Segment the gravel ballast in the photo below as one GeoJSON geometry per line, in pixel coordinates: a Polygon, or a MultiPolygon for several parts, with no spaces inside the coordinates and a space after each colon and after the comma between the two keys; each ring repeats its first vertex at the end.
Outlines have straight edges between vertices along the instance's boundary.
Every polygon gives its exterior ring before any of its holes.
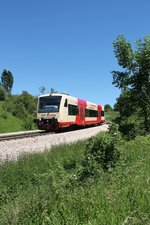
{"type": "Polygon", "coordinates": [[[83,140],[91,137],[102,131],[107,131],[108,127],[108,125],[106,124],[102,124],[104,125],[84,129],[67,132],[61,133],[55,133],[43,136],[39,136],[28,138],[19,139],[6,141],[1,141],[0,144],[0,161],[1,163],[6,161],[17,160],[21,155],[29,153],[37,152],[41,152],[46,150],[50,150],[52,146],[58,145],[60,144],[71,143],[75,142],[79,140],[83,140]]]}

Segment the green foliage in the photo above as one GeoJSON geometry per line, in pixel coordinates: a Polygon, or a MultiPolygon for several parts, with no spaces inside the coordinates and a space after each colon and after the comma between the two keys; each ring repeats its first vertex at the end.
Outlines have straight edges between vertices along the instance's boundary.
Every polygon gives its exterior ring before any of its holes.
{"type": "Polygon", "coordinates": [[[134,54],[130,43],[127,42],[125,36],[123,35],[119,35],[121,36],[118,36],[116,41],[113,42],[114,50],[115,55],[118,60],[118,64],[124,68],[127,68],[129,71],[132,67],[134,56],[134,54]]]}
{"type": "Polygon", "coordinates": [[[113,111],[113,108],[108,104],[107,104],[104,106],[104,110],[105,112],[109,112],[113,111]]]}
{"type": "Polygon", "coordinates": [[[1,76],[0,89],[0,101],[3,101],[3,104],[1,104],[0,123],[0,132],[5,132],[16,131],[24,129],[30,129],[35,128],[34,119],[36,116],[37,99],[26,91],[23,91],[21,95],[11,95],[10,96],[13,85],[13,76],[11,72],[6,70],[4,70],[1,76]],[[14,123],[13,126],[9,127],[8,126],[10,123],[11,125],[13,120],[14,123]],[[12,120],[11,122],[10,119],[12,119],[12,120]]]}
{"type": "Polygon", "coordinates": [[[33,122],[34,118],[32,115],[27,115],[27,116],[23,118],[23,122],[22,127],[26,130],[32,130],[33,126],[33,122]]]}
{"type": "Polygon", "coordinates": [[[19,102],[21,102],[24,106],[25,110],[26,108],[27,113],[31,115],[35,115],[36,111],[36,107],[37,99],[26,91],[23,91],[21,95],[19,96],[18,101],[19,102]]]}
{"type": "Polygon", "coordinates": [[[140,115],[140,109],[133,104],[131,100],[131,98],[134,99],[134,96],[131,96],[131,92],[129,91],[123,91],[117,100],[115,107],[119,112],[118,118],[117,116],[114,121],[115,122],[118,124],[119,124],[119,130],[123,135],[126,140],[130,140],[135,138],[137,135],[141,135],[145,134],[144,121],[143,115],[140,115]]]}
{"type": "Polygon", "coordinates": [[[24,102],[19,101],[19,99],[16,99],[16,101],[14,101],[12,109],[12,115],[16,116],[15,117],[23,119],[27,117],[27,112],[25,107],[23,103],[24,102]]]}
{"type": "Polygon", "coordinates": [[[116,118],[118,118],[120,114],[119,113],[118,111],[108,111],[110,112],[106,112],[105,115],[105,120],[112,122],[116,120],[116,118]]]}
{"type": "Polygon", "coordinates": [[[22,119],[26,117],[27,117],[27,115],[35,116],[36,114],[36,102],[37,102],[36,98],[28,93],[29,92],[23,91],[21,95],[11,96],[7,99],[8,111],[12,113],[12,115],[17,116],[15,117],[20,118],[22,119]]]}
{"type": "Polygon", "coordinates": [[[3,109],[1,112],[0,116],[4,119],[7,119],[8,118],[8,114],[7,105],[4,101],[2,105],[1,103],[1,105],[3,109]]]}
{"type": "Polygon", "coordinates": [[[113,77],[113,84],[117,87],[122,89],[122,92],[117,102],[117,108],[120,112],[121,118],[126,118],[132,116],[136,112],[138,112],[139,116],[144,118],[143,123],[143,128],[146,132],[150,132],[150,118],[149,114],[150,110],[150,37],[144,37],[144,39],[136,42],[136,46],[135,50],[132,50],[130,43],[127,42],[125,37],[121,35],[117,37],[117,40],[113,42],[114,49],[115,55],[118,60],[118,64],[123,67],[123,71],[112,71],[113,77]]]}
{"type": "Polygon", "coordinates": [[[125,118],[129,117],[134,113],[138,111],[138,109],[133,103],[133,102],[135,98],[134,94],[133,96],[132,93],[129,91],[122,91],[122,92],[119,97],[118,99],[117,97],[117,102],[115,106],[115,108],[119,111],[120,115],[121,118],[125,118]],[[130,100],[132,99],[133,101],[130,100]]]}
{"type": "Polygon", "coordinates": [[[127,119],[123,121],[120,123],[119,131],[120,130],[124,136],[124,138],[128,140],[135,139],[135,137],[139,134],[139,130],[136,125],[137,125],[136,123],[132,122],[131,122],[127,119]]]}
{"type": "Polygon", "coordinates": [[[22,129],[22,121],[19,119],[15,117],[10,113],[8,112],[4,102],[2,103],[4,104],[0,103],[0,133],[10,132],[21,131],[22,129]]]}
{"type": "Polygon", "coordinates": [[[6,92],[10,94],[13,86],[13,80],[14,82],[13,76],[11,72],[4,69],[1,75],[1,83],[2,87],[6,90],[6,92]]]}
{"type": "MultiPolygon", "coordinates": [[[[120,149],[120,158],[119,163],[111,173],[107,173],[101,170],[100,175],[97,179],[90,179],[79,182],[76,175],[81,165],[83,155],[86,142],[80,142],[70,145],[58,146],[49,151],[39,154],[33,154],[25,156],[16,162],[6,163],[0,166],[0,224],[7,225],[34,224],[39,225],[44,224],[61,225],[59,224],[74,225],[80,224],[95,225],[100,224],[104,225],[137,224],[141,225],[145,224],[149,224],[149,180],[149,168],[150,153],[149,149],[150,143],[150,136],[145,137],[138,137],[135,141],[123,142],[120,149]],[[70,168],[65,166],[71,164],[70,168]]],[[[112,127],[112,133],[114,133],[116,128],[112,127]]]]}
{"type": "Polygon", "coordinates": [[[33,96],[28,93],[29,92],[24,92],[20,95],[15,95],[17,96],[10,95],[9,94],[5,100],[6,101],[1,102],[1,106],[0,121],[0,132],[7,132],[31,129],[35,129],[36,128],[34,122],[33,123],[35,116],[36,118],[36,109],[37,99],[33,96]],[[9,127],[9,124],[12,124],[12,126],[9,127]],[[3,120],[4,118],[5,120],[5,121],[3,120]],[[4,129],[5,127],[6,129],[6,130],[4,129]],[[3,102],[3,106],[2,104],[3,102]],[[12,123],[13,120],[13,124],[12,123]]]}
{"type": "Polygon", "coordinates": [[[113,124],[110,127],[109,133],[102,133],[94,137],[90,138],[87,142],[84,154],[83,162],[82,164],[83,168],[80,170],[79,175],[79,179],[81,180],[87,177],[93,176],[97,176],[98,174],[99,169],[101,169],[101,168],[105,171],[109,171],[116,166],[116,164],[119,158],[119,146],[121,142],[121,137],[117,127],[113,124]]]}
{"type": "Polygon", "coordinates": [[[0,87],[0,101],[4,101],[6,98],[6,93],[5,89],[1,86],[0,87]]]}

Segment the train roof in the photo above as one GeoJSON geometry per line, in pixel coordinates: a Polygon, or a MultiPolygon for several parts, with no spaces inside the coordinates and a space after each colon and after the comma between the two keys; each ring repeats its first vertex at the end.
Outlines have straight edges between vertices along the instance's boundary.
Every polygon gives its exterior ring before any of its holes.
{"type": "Polygon", "coordinates": [[[72,97],[68,94],[64,93],[47,93],[49,94],[45,94],[38,96],[41,97],[54,96],[68,96],[72,97]]]}
{"type": "MultiPolygon", "coordinates": [[[[77,99],[83,100],[82,99],[72,96],[68,95],[70,94],[64,93],[50,93],[48,94],[44,94],[39,96],[39,99],[41,97],[54,96],[62,96],[67,97],[73,99],[77,99]]],[[[97,106],[95,105],[101,105],[99,104],[95,104],[97,103],[90,102],[86,100],[84,100],[82,101],[87,101],[85,102],[89,105],[97,106]]]]}

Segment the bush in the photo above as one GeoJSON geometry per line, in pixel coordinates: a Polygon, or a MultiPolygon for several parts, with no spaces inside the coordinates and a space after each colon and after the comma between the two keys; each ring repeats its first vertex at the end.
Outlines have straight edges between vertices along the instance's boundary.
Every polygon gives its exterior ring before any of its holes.
{"type": "Polygon", "coordinates": [[[25,119],[23,118],[27,118],[28,114],[25,108],[25,107],[22,102],[15,102],[17,103],[13,105],[12,114],[14,116],[18,118],[25,119]]]}
{"type": "MultiPolygon", "coordinates": [[[[8,106],[6,102],[7,101],[4,101],[0,103],[0,117],[6,120],[8,117],[8,106]]],[[[1,123],[0,125],[2,125],[1,123]]],[[[6,121],[5,120],[5,122],[6,122],[6,121]]]]}
{"type": "Polygon", "coordinates": [[[8,117],[8,113],[4,111],[1,113],[1,117],[6,120],[8,117]]]}
{"type": "Polygon", "coordinates": [[[136,116],[132,116],[132,117],[122,119],[121,121],[120,119],[119,126],[119,130],[122,134],[126,141],[127,139],[128,141],[136,138],[136,136],[141,135],[143,135],[145,131],[144,132],[144,127],[142,126],[143,122],[142,123],[140,118],[136,116]]]}
{"type": "Polygon", "coordinates": [[[1,86],[0,87],[0,101],[4,101],[6,98],[6,93],[5,89],[1,86]]]}
{"type": "Polygon", "coordinates": [[[81,180],[89,176],[96,176],[98,172],[98,170],[102,168],[105,172],[115,167],[120,155],[119,150],[119,145],[121,142],[121,137],[117,127],[116,128],[113,124],[109,132],[110,133],[101,133],[95,137],[90,138],[87,142],[84,154],[84,158],[82,164],[82,169],[79,174],[79,177],[81,180]]]}
{"type": "Polygon", "coordinates": [[[22,127],[27,130],[32,130],[33,122],[34,121],[32,116],[30,115],[28,116],[25,117],[27,118],[24,118],[22,127]]]}
{"type": "Polygon", "coordinates": [[[36,98],[26,92],[23,92],[21,95],[11,96],[8,101],[9,105],[9,109],[13,116],[17,117],[18,118],[23,119],[27,117],[29,115],[36,116],[36,98]]]}

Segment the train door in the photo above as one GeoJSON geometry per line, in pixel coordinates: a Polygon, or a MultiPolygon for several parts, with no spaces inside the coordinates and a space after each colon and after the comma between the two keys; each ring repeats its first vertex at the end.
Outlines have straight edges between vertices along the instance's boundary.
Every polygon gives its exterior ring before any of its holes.
{"type": "Polygon", "coordinates": [[[80,115],[80,118],[81,124],[84,124],[85,118],[85,109],[81,106],[79,111],[80,115]]]}
{"type": "Polygon", "coordinates": [[[98,115],[97,122],[101,122],[101,106],[98,105],[98,115]]]}
{"type": "Polygon", "coordinates": [[[84,125],[85,123],[85,115],[86,101],[79,99],[78,100],[78,105],[79,113],[77,119],[77,124],[80,125],[84,125]]]}
{"type": "Polygon", "coordinates": [[[79,108],[79,125],[84,125],[85,123],[85,109],[83,105],[80,105],[79,108]]]}

